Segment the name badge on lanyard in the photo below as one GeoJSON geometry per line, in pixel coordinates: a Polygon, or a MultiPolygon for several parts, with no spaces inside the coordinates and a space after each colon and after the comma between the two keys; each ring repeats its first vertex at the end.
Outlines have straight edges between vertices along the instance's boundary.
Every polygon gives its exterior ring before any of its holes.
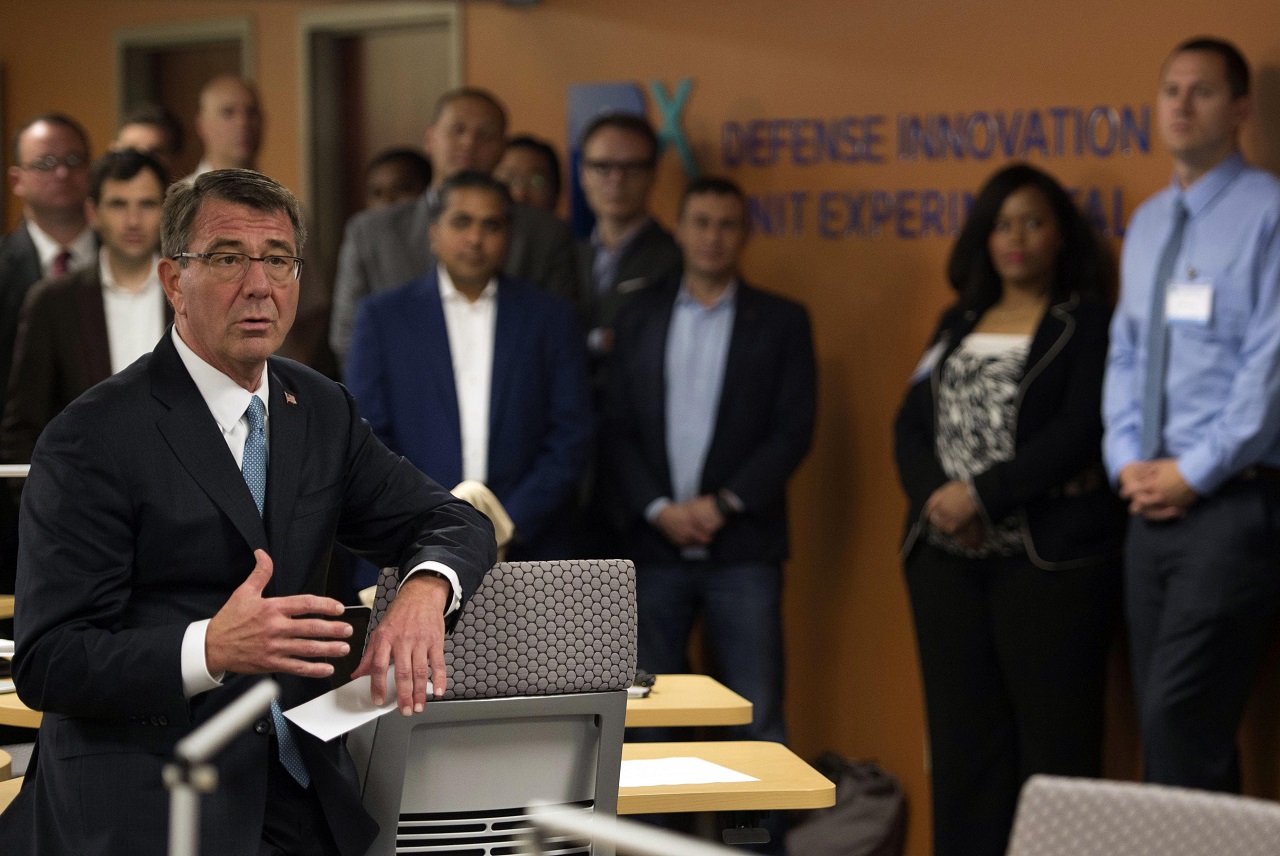
{"type": "Polygon", "coordinates": [[[1165,308],[1166,319],[1171,324],[1207,326],[1212,320],[1213,282],[1172,282],[1167,288],[1165,308]]]}

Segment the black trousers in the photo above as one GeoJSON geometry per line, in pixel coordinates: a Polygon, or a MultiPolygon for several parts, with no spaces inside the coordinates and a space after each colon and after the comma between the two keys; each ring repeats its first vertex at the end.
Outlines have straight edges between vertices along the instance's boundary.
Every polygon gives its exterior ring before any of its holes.
{"type": "Polygon", "coordinates": [[[1097,777],[1101,772],[1107,654],[1119,610],[1120,570],[1118,559],[1084,569],[1048,571],[1035,567],[1025,555],[968,560],[920,542],[908,557],[905,568],[916,628],[928,720],[935,856],[1004,856],[1020,787],[1035,772],[1097,777]]]}
{"type": "Polygon", "coordinates": [[[1132,518],[1126,543],[1126,599],[1133,672],[1143,742],[1144,776],[1150,782],[1234,792],[1241,786],[1236,734],[1280,600],[1280,484],[1266,480],[1236,481],[1191,506],[1185,518],[1160,524],[1132,518]]]}
{"type": "Polygon", "coordinates": [[[278,745],[273,735],[270,742],[270,759],[268,763],[268,782],[267,801],[258,856],[340,856],[318,797],[312,787],[302,788],[278,760],[278,745]]]}

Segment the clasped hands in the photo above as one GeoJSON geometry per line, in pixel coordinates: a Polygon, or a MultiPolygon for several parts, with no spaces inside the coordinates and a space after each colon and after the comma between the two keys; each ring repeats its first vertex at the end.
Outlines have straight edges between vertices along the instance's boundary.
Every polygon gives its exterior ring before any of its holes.
{"type": "Polygon", "coordinates": [[[1162,458],[1150,461],[1139,461],[1127,465],[1119,472],[1119,495],[1128,502],[1130,514],[1139,515],[1150,521],[1165,521],[1185,516],[1186,509],[1199,497],[1182,476],[1174,458],[1162,458]]]}
{"type": "Polygon", "coordinates": [[[703,495],[681,503],[673,502],[663,507],[656,517],[656,526],[671,543],[678,547],[708,546],[726,522],[711,495],[703,495]]]}
{"type": "MultiPolygon", "coordinates": [[[[349,652],[352,626],[344,621],[298,616],[342,615],[345,608],[339,601],[313,594],[263,598],[263,592],[273,573],[273,563],[265,550],[254,550],[256,565],[210,622],[205,639],[206,664],[211,674],[226,672],[249,674],[284,673],[321,679],[333,675],[333,665],[313,658],[342,658],[349,652]]],[[[452,595],[449,582],[433,575],[419,574],[407,579],[371,637],[353,678],[370,675],[372,703],[380,705],[386,701],[387,668],[394,662],[398,708],[405,716],[425,709],[427,680],[431,677],[435,696],[443,695],[446,685],[444,654],[444,610],[452,595]]]]}
{"type": "Polygon", "coordinates": [[[985,526],[967,483],[959,481],[949,481],[935,490],[925,503],[924,513],[931,526],[969,549],[976,549],[982,545],[986,535],[985,526]]]}

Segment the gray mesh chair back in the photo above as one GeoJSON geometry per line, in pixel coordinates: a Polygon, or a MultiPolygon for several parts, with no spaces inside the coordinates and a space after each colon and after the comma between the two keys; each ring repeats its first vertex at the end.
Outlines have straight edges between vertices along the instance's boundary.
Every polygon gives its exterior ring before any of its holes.
{"type": "Polygon", "coordinates": [[[1280,853],[1280,804],[1232,795],[1154,785],[1034,775],[1022,789],[1008,856],[1221,856],[1273,856],[1280,853]]]}
{"type": "MultiPolygon", "coordinates": [[[[616,812],[627,687],[634,677],[636,654],[635,570],[629,561],[616,560],[498,563],[470,599],[445,647],[449,683],[445,699],[429,701],[424,712],[407,718],[393,712],[347,736],[362,784],[364,804],[382,827],[368,856],[413,853],[459,856],[505,856],[519,852],[519,840],[531,827],[525,807],[536,802],[568,806],[586,812],[611,815],[616,812]]],[[[395,596],[395,574],[383,573],[370,622],[374,628],[395,596]]],[[[567,841],[556,854],[611,856],[610,845],[567,841]]]]}

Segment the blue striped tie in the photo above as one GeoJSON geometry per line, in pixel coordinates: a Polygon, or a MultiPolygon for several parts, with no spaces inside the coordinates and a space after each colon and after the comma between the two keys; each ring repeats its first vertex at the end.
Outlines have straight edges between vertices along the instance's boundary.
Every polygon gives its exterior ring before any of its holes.
{"type": "Polygon", "coordinates": [[[1175,202],[1173,228],[1160,258],[1153,287],[1147,345],[1147,360],[1142,409],[1141,454],[1144,460],[1153,460],[1161,455],[1163,444],[1164,404],[1164,389],[1168,358],[1168,323],[1166,317],[1167,291],[1183,241],[1188,212],[1184,203],[1179,199],[1175,202]]]}
{"type": "MultiPolygon", "coordinates": [[[[265,407],[261,399],[255,395],[251,399],[245,415],[249,425],[249,433],[243,450],[242,473],[256,504],[259,514],[263,514],[265,503],[267,450],[265,431],[265,407]]],[[[278,703],[274,700],[271,705],[271,713],[276,732],[280,762],[299,785],[305,788],[310,784],[310,778],[300,754],[296,741],[278,703]]]]}

